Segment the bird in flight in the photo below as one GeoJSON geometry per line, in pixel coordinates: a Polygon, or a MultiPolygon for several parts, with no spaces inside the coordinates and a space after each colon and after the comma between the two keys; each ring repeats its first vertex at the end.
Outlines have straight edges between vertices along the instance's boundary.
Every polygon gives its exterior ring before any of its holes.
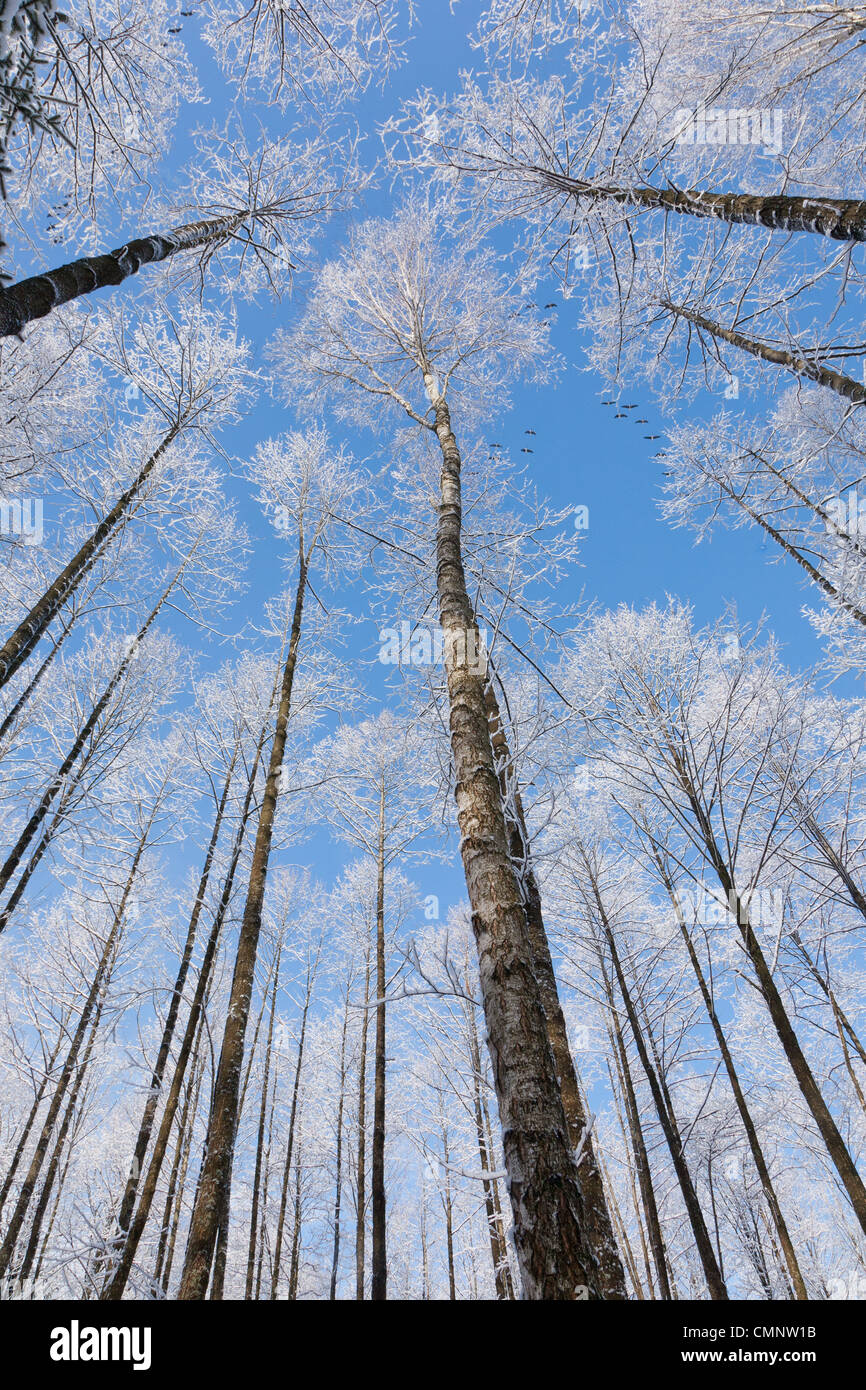
{"type": "Polygon", "coordinates": [[[661,437],[661,436],[657,434],[644,436],[645,439],[650,440],[655,440],[661,437]]]}
{"type": "Polygon", "coordinates": [[[525,447],[521,449],[521,453],[522,452],[526,454],[532,454],[534,451],[530,448],[525,447]]]}
{"type": "Polygon", "coordinates": [[[534,436],[536,433],[536,431],[532,429],[525,429],[524,433],[528,435],[530,435],[534,436]]]}

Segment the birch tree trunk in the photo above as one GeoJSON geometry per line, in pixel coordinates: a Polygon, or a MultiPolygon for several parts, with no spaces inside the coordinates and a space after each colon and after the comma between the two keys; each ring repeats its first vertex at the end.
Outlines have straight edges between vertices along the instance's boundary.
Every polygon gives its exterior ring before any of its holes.
{"type": "Polygon", "coordinates": [[[47,315],[54,309],[94,290],[120,284],[146,264],[160,262],[181,251],[200,248],[227,240],[250,215],[249,209],[244,212],[178,226],[168,232],[135,239],[107,253],[80,259],[9,286],[0,291],[0,337],[19,335],[27,324],[47,315]]]}
{"type": "Polygon", "coordinates": [[[596,1264],[587,1244],[584,1204],[526,930],[525,909],[512,859],[485,705],[486,669],[479,669],[480,640],[466,586],[461,543],[461,462],[445,398],[434,394],[432,374],[424,378],[434,404],[436,432],[442,455],[437,552],[437,586],[444,641],[461,852],[471,908],[494,1081],[497,1093],[514,1220],[514,1238],[526,1298],[564,1300],[600,1297],[596,1264]]]}
{"type": "Polygon", "coordinates": [[[385,1153],[386,1017],[385,992],[386,985],[385,954],[385,781],[383,772],[380,794],[377,860],[376,933],[376,1024],[374,1066],[374,1111],[371,1172],[372,1232],[371,1300],[384,1301],[387,1297],[385,1153]]]}
{"type": "Polygon", "coordinates": [[[329,1300],[335,1302],[340,1250],[340,1223],[342,1184],[343,1119],[345,1099],[346,1065],[346,1050],[348,1027],[348,987],[347,989],[341,1038],[339,1093],[336,1122],[335,1185],[333,1225],[334,1231],[329,1292],[329,1300]]]}
{"type": "Polygon", "coordinates": [[[763,361],[781,366],[795,374],[813,381],[858,404],[866,403],[866,387],[853,378],[789,350],[774,348],[758,340],[752,339],[734,329],[727,328],[696,312],[665,300],[662,305],[674,315],[691,323],[701,330],[738,348],[763,361]]]}
{"type": "Polygon", "coordinates": [[[0,870],[0,892],[4,889],[14,874],[30,843],[50,810],[57,795],[61,791],[79,756],[110,702],[111,698],[129,669],[141,643],[158,617],[191,557],[192,552],[184,560],[136,636],[123,660],[73,742],[57,773],[48,786],[0,870]]]}
{"type": "Polygon", "coordinates": [[[736,913],[738,930],[754,970],[760,992],[766,1004],[780,1043],[862,1229],[866,1232],[866,1188],[805,1057],[772,973],[753,928],[747,906],[736,889],[733,874],[717,843],[711,822],[682,760],[674,749],[677,769],[708,858],[732,912],[736,913]]]}
{"type": "Polygon", "coordinates": [[[9,681],[32,652],[60,609],[74,593],[104,549],[111,536],[127,513],[152,472],[182,428],[182,422],[173,425],[147,460],[134,481],[106,515],[0,649],[0,689],[9,681]]]}
{"type": "Polygon", "coordinates": [[[737,1108],[749,1143],[749,1147],[797,1299],[808,1300],[808,1294],[789,1232],[768,1168],[753,1119],[740,1083],[737,1071],[692,939],[679,908],[673,884],[659,855],[655,854],[656,862],[674,908],[681,936],[688,954],[725,1068],[737,1108]]]}
{"type": "Polygon", "coordinates": [[[306,996],[303,1009],[297,1057],[294,1075],[288,1134],[284,1166],[274,1254],[270,1299],[276,1301],[281,1271],[281,1257],[288,1192],[295,1139],[300,1083],[303,1064],[308,1014],[311,1000],[311,982],[308,975],[306,996]]]}
{"type": "Polygon", "coordinates": [[[126,910],[150,831],[150,822],[137,846],[125,883],[119,905],[113,915],[111,927],[104,943],[93,979],[69,1046],[60,1077],[53,1093],[29,1167],[20,1189],[0,1251],[0,1279],[6,1274],[46,1157],[53,1130],[74,1074],[81,1049],[89,1030],[90,1024],[122,932],[126,910]]]}
{"type": "Polygon", "coordinates": [[[251,1300],[255,1273],[259,1202],[268,1099],[276,1001],[279,985],[280,965],[282,941],[277,950],[271,994],[271,1005],[266,1043],[263,1080],[259,1116],[250,1221],[250,1228],[245,1293],[245,1300],[251,1300]]]}
{"type": "Polygon", "coordinates": [[[466,1014],[470,1059],[473,1083],[473,1108],[482,1177],[482,1184],[497,1299],[501,1301],[513,1300],[514,1292],[495,1183],[490,1176],[492,1169],[490,1148],[488,1144],[481,1088],[482,1073],[480,1048],[472,1005],[467,1005],[466,1014]]]}
{"type": "Polygon", "coordinates": [[[370,970],[370,950],[368,945],[366,957],[365,976],[364,1005],[362,1014],[358,1087],[358,1128],[356,1233],[355,1252],[356,1280],[356,1300],[363,1300],[365,1295],[366,1182],[366,1080],[367,1040],[369,1020],[370,970]]]}
{"type": "Polygon", "coordinates": [[[305,557],[301,552],[294,612],[265,790],[258,825],[245,907],[240,933],[228,1011],[211,1108],[204,1166],[191,1220],[184,1267],[178,1297],[183,1300],[205,1299],[221,1213],[227,1211],[237,1118],[240,1075],[264,901],[265,885],[275,818],[280,771],[283,762],[302,618],[307,575],[305,557]]]}
{"type": "Polygon", "coordinates": [[[625,1278],[576,1073],[542,912],[541,898],[532,863],[522,798],[492,681],[486,686],[485,697],[492,744],[506,815],[512,856],[523,891],[528,939],[531,946],[536,977],[546,1020],[548,1037],[553,1054],[573,1150],[580,1153],[579,1173],[585,1204],[588,1241],[598,1262],[601,1293],[604,1300],[623,1300],[627,1298],[625,1278]]]}
{"type": "Polygon", "coordinates": [[[703,218],[712,218],[733,224],[754,225],[788,232],[803,231],[842,241],[866,241],[866,201],[785,195],[757,195],[728,192],[715,193],[697,190],[660,189],[650,186],[623,187],[590,183],[551,170],[529,167],[527,172],[543,183],[553,186],[577,199],[600,200],[604,199],[641,208],[661,210],[703,218]]]}
{"type": "Polygon", "coordinates": [[[263,723],[247,783],[245,798],[222,890],[204,953],[185,1031],[145,1180],[141,1186],[138,1205],[115,1268],[106,1280],[100,1295],[102,1301],[114,1301],[122,1298],[151,1209],[178,1105],[187,1065],[195,1043],[216,955],[232,896],[235,878],[242,852],[254,799],[256,783],[268,732],[267,720],[263,723]]]}
{"type": "Polygon", "coordinates": [[[61,1029],[50,1054],[45,1063],[42,1078],[37,1089],[29,1114],[17,1143],[0,1192],[0,1214],[1,1214],[19,1166],[22,1159],[46,1091],[51,1073],[58,1057],[65,1034],[65,1029],[61,1029]]]}
{"type": "Polygon", "coordinates": [[[638,1181],[658,1288],[662,1300],[669,1301],[672,1297],[667,1257],[646,1145],[643,1133],[631,1070],[615,1007],[612,989],[605,970],[605,985],[611,1017],[610,1033],[631,1145],[638,1177],[638,1181]]]}
{"type": "Polygon", "coordinates": [[[119,1248],[125,1241],[134,1208],[141,1174],[154,1125],[185,986],[192,959],[200,917],[203,909],[212,867],[239,750],[239,739],[235,745],[217,809],[180,960],[134,1148],[130,1170],[117,1218],[114,1245],[119,1248]]]}
{"type": "Polygon", "coordinates": [[[600,919],[620,992],[643,1069],[652,1093],[659,1120],[683,1196],[710,1296],[715,1301],[728,1299],[728,1292],[716,1257],[693,1181],[685,1158],[681,1137],[658,1074],[648,1053],[643,1031],[624,973],[612,928],[602,903],[596,886],[594,890],[600,919]]]}

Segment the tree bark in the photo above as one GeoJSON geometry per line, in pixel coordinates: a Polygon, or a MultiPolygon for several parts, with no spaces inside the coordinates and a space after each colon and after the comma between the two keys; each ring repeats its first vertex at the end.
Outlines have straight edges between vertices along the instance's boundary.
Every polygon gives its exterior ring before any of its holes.
{"type": "Polygon", "coordinates": [[[205,1162],[190,1224],[184,1268],[178,1296],[182,1300],[205,1299],[221,1213],[227,1210],[237,1118],[239,1083],[263,910],[266,879],[275,819],[280,771],[284,756],[293,685],[300,636],[307,575],[305,557],[301,554],[294,612],[266,784],[254,848],[246,902],[240,933],[227,1017],[210,1114],[205,1162]]]}
{"type": "Polygon", "coordinates": [[[359,1096],[358,1119],[357,1192],[355,1258],[356,1274],[356,1300],[361,1301],[365,1298],[366,1191],[366,1078],[367,1040],[369,1021],[370,953],[368,945],[366,960],[364,1002],[361,1026],[360,1053],[358,1086],[359,1096]]]}
{"type": "Polygon", "coordinates": [[[475,1122],[487,1222],[497,1301],[513,1300],[514,1293],[495,1185],[490,1176],[492,1155],[488,1145],[481,1089],[481,1056],[474,1015],[474,1007],[470,1003],[465,1010],[466,1015],[473,1086],[473,1109],[475,1122]]]}
{"type": "Polygon", "coordinates": [[[121,934],[127,905],[144,851],[150,823],[138,844],[112,924],[103,946],[93,980],[80,1015],[26,1175],[22,1184],[0,1251],[0,1277],[5,1276],[12,1258],[15,1246],[43,1166],[54,1127],[75,1070],[79,1054],[83,1045],[121,934]]]}
{"type": "Polygon", "coordinates": [[[45,818],[100,718],[108,706],[112,696],[129,669],[141,643],[158,617],[191,557],[187,556],[139,631],[132,645],[79,732],[58,771],[49,784],[0,871],[0,890],[4,889],[15,872],[31,841],[45,818]]]}
{"type": "Polygon", "coordinates": [[[648,1081],[662,1129],[685,1203],[710,1297],[715,1301],[728,1300],[728,1292],[718,1263],[686,1160],[680,1134],[655,1068],[649,1056],[641,1027],[622,966],[614,935],[596,886],[593,886],[600,918],[620,992],[643,1069],[648,1081]]]}
{"type": "Polygon", "coordinates": [[[180,960],[134,1148],[130,1170],[117,1218],[115,1244],[120,1247],[125,1241],[134,1208],[144,1161],[152,1133],[187,978],[192,959],[197,933],[239,750],[239,740],[235,745],[217,809],[180,960]]]}
{"type": "Polygon", "coordinates": [[[303,1064],[308,1013],[311,1000],[312,984],[308,974],[306,996],[302,1016],[297,1058],[294,1075],[289,1125],[274,1253],[273,1270],[270,1294],[270,1299],[276,1301],[281,1271],[281,1257],[288,1192],[295,1138],[301,1075],[303,1064]]]}
{"type": "Polygon", "coordinates": [[[727,328],[696,312],[663,299],[662,305],[676,316],[686,320],[701,330],[766,362],[781,366],[795,374],[813,381],[858,404],[866,403],[866,386],[846,375],[788,350],[774,348],[757,340],[752,339],[732,328],[727,328]]]}
{"type": "Polygon", "coordinates": [[[160,262],[181,251],[199,248],[226,240],[250,215],[249,209],[240,213],[178,226],[165,233],[135,239],[107,253],[91,257],[85,257],[9,286],[0,290],[0,337],[19,335],[27,324],[47,315],[54,309],[94,290],[120,284],[146,264],[160,262]]]}
{"type": "Polygon", "coordinates": [[[7,640],[0,650],[0,689],[8,682],[31,654],[61,607],[76,590],[104,549],[107,543],[158,463],[183,427],[181,422],[173,425],[142,467],[133,483],[125,491],[7,640]]]}
{"type": "Polygon", "coordinates": [[[680,934],[687,951],[726,1071],[731,1089],[747,1138],[751,1155],[778,1238],[797,1299],[806,1301],[809,1297],[786,1222],[768,1168],[754,1122],[741,1086],[735,1065],[693,942],[678,905],[673,883],[658,851],[652,851],[663,882],[674,908],[680,934]]]}
{"type": "Polygon", "coordinates": [[[862,1229],[866,1232],[866,1189],[805,1057],[770,969],[752,926],[748,909],[735,886],[733,876],[717,844],[713,828],[679,755],[673,750],[682,785],[702,838],[707,856],[732,912],[736,913],[737,926],[756,976],[760,992],[766,1004],[780,1043],[862,1229]]]}
{"type": "Polygon", "coordinates": [[[590,183],[548,170],[530,167],[527,172],[579,200],[585,198],[596,201],[604,199],[641,208],[660,210],[703,218],[712,218],[734,224],[753,225],[786,232],[803,231],[842,241],[866,241],[866,201],[785,195],[755,195],[732,192],[714,193],[696,190],[658,189],[651,186],[620,187],[590,183]]]}
{"type": "Polygon", "coordinates": [[[625,1278],[576,1072],[543,917],[541,898],[533,866],[522,798],[492,681],[486,686],[485,697],[492,744],[506,815],[512,856],[523,891],[528,937],[569,1130],[573,1150],[580,1153],[579,1170],[585,1205],[588,1242],[598,1262],[601,1292],[604,1300],[626,1300],[627,1294],[625,1278]]]}
{"type": "Polygon", "coordinates": [[[346,1050],[348,1027],[348,987],[344,1014],[341,1038],[340,1069],[340,1083],[336,1122],[335,1189],[333,1222],[334,1234],[329,1292],[329,1301],[335,1301],[339,1263],[340,1243],[340,1220],[342,1189],[343,1118],[345,1097],[346,1061],[346,1050]]]}
{"type": "Polygon", "coordinates": [[[371,1301],[384,1301],[387,1296],[385,1157],[386,1016],[385,993],[386,984],[385,951],[385,781],[383,773],[380,795],[377,861],[376,934],[376,989],[377,993],[374,1068],[374,1111],[371,1172],[372,1233],[371,1301]]]}
{"type": "Polygon", "coordinates": [[[271,1005],[266,1045],[258,1128],[252,1197],[245,1294],[245,1300],[251,1300],[254,1282],[259,1202],[266,1121],[276,1001],[279,986],[280,964],[282,941],[277,948],[271,997],[271,1005]]]}
{"type": "Polygon", "coordinates": [[[444,642],[461,853],[471,908],[494,1083],[498,1099],[514,1220],[514,1237],[526,1298],[566,1300],[600,1297],[596,1264],[587,1244],[584,1204],[526,930],[525,909],[513,863],[485,707],[486,661],[479,662],[480,640],[466,586],[461,540],[461,462],[445,398],[435,394],[432,373],[425,373],[425,384],[434,403],[435,429],[442,455],[437,550],[437,585],[444,642]]]}
{"type": "MultiPolygon", "coordinates": [[[[204,953],[185,1031],[145,1180],[142,1185],[137,1207],[115,1269],[106,1280],[100,1295],[101,1301],[121,1300],[150,1213],[178,1104],[187,1065],[192,1052],[217,950],[232,896],[234,883],[252,810],[256,782],[268,731],[266,720],[261,730],[248,780],[244,803],[220,897],[204,953]]],[[[276,687],[273,692],[269,713],[276,695],[276,687]]]]}

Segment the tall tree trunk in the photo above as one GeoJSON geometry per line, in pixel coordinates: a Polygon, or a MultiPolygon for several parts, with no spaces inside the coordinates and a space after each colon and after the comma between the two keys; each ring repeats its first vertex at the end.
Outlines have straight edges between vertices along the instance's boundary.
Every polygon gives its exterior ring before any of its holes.
{"type": "Polygon", "coordinates": [[[372,1234],[371,1300],[384,1301],[387,1295],[385,1156],[386,1094],[386,1029],[385,908],[385,780],[383,775],[380,794],[377,859],[376,934],[376,989],[377,993],[374,1068],[374,1112],[371,1171],[372,1234]]]}
{"type": "Polygon", "coordinates": [[[168,1293],[183,1208],[184,1195],[192,1150],[195,1120],[198,1108],[204,1066],[200,1064],[194,1083],[190,1113],[188,1123],[181,1129],[181,1160],[177,1180],[173,1214],[168,1232],[164,1269],[162,1278],[164,1293],[168,1293]]]}
{"type": "Polygon", "coordinates": [[[296,1301],[298,1292],[302,1222],[301,1173],[301,1148],[299,1143],[296,1155],[295,1168],[294,1218],[288,1296],[289,1301],[296,1301]]]}
{"type": "Polygon", "coordinates": [[[228,1210],[226,1198],[230,1192],[240,1077],[264,901],[265,885],[274,826],[280,773],[284,756],[295,668],[300,637],[307,573],[305,559],[301,553],[294,613],[266,784],[254,848],[246,903],[240,933],[227,1017],[210,1114],[204,1168],[190,1224],[184,1269],[178,1296],[182,1300],[205,1298],[217,1235],[219,1214],[228,1210]]]}
{"type": "Polygon", "coordinates": [[[117,1219],[114,1247],[119,1249],[125,1241],[133,1212],[144,1162],[153,1129],[189,969],[191,965],[200,917],[203,909],[211,872],[240,746],[239,738],[234,748],[217,808],[201,874],[189,921],[185,943],[179,964],[133,1152],[133,1156],[117,1219]]]}
{"type": "Polygon", "coordinates": [[[86,750],[75,779],[67,779],[64,783],[60,799],[52,815],[44,825],[36,845],[19,877],[15,886],[0,914],[0,934],[4,931],[24,896],[28,886],[47,851],[59,830],[73,799],[75,792],[88,764],[88,755],[86,750]]]}
{"type": "Polygon", "coordinates": [[[9,710],[0,725],[0,744],[13,729],[17,720],[32,698],[41,683],[42,679],[53,663],[71,628],[71,623],[67,622],[63,626],[62,632],[55,640],[53,646],[9,710]]]}
{"type": "Polygon", "coordinates": [[[627,1051],[620,1026],[612,985],[603,958],[599,952],[599,959],[609,1012],[609,1026],[614,1062],[616,1066],[638,1181],[659,1294],[663,1302],[673,1299],[667,1257],[647,1149],[642,1127],[636,1093],[627,1051]]]}
{"type": "Polygon", "coordinates": [[[726,1300],[728,1295],[685,1157],[681,1137],[658,1074],[648,1053],[642,1027],[625,977],[612,928],[599,895],[597,885],[592,884],[600,919],[620,992],[643,1069],[648,1081],[665,1139],[680,1186],[710,1296],[714,1300],[726,1300]]]}
{"type": "Polygon", "coordinates": [[[133,239],[122,246],[99,256],[85,257],[9,286],[0,291],[0,336],[20,335],[25,325],[47,315],[54,309],[94,290],[120,284],[146,264],[160,262],[181,251],[214,245],[229,238],[250,215],[250,209],[243,212],[178,226],[166,233],[133,239]]]}
{"type": "Polygon", "coordinates": [[[311,977],[308,971],[306,995],[302,1015],[297,1057],[294,1075],[289,1124],[274,1252],[274,1264],[270,1295],[270,1300],[276,1300],[281,1271],[281,1258],[288,1193],[296,1131],[296,1125],[301,1076],[303,1064],[308,1013],[311,1001],[312,987],[311,977]]]}
{"type": "Polygon", "coordinates": [[[449,1301],[456,1301],[456,1288],[454,1254],[453,1225],[453,1206],[450,1177],[450,1157],[447,1132],[443,1122],[442,1132],[443,1150],[443,1165],[445,1190],[442,1198],[446,1227],[446,1242],[447,1264],[449,1284],[449,1301]]]}
{"type": "Polygon", "coordinates": [[[520,789],[492,681],[486,686],[485,699],[492,744],[506,815],[512,857],[523,890],[527,930],[539,988],[573,1150],[581,1155],[578,1166],[584,1200],[588,1242],[597,1261],[600,1289],[604,1300],[624,1300],[627,1296],[624,1273],[610,1217],[607,1201],[576,1073],[543,916],[541,898],[531,858],[530,843],[520,789]]]}
{"type": "Polygon", "coordinates": [[[548,170],[531,167],[526,172],[542,183],[554,186],[577,199],[608,200],[641,208],[661,210],[703,218],[712,218],[733,224],[746,224],[789,232],[803,231],[842,241],[866,241],[866,201],[785,195],[756,195],[731,192],[714,193],[697,190],[659,189],[649,186],[622,187],[590,183],[548,170]]]}
{"type": "Polygon", "coordinates": [[[735,1065],[692,939],[680,910],[674,886],[660,853],[654,849],[653,855],[663,882],[674,908],[679,928],[725,1068],[734,1098],[747,1138],[751,1155],[784,1256],[786,1265],[798,1300],[808,1300],[808,1294],[795,1251],[768,1168],[754,1122],[741,1086],[735,1065]]]}
{"type": "Polygon", "coordinates": [[[813,381],[858,404],[866,403],[866,386],[846,375],[797,353],[788,350],[774,348],[758,340],[752,339],[734,329],[725,327],[694,311],[664,300],[662,305],[676,316],[690,322],[699,329],[748,353],[754,357],[772,364],[781,366],[795,374],[813,381]]]}
{"type": "Polygon", "coordinates": [[[206,995],[209,988],[214,961],[232,896],[235,878],[242,854],[248,823],[251,817],[258,774],[268,733],[268,723],[276,694],[276,687],[269,706],[268,715],[262,726],[247,784],[244,802],[219,900],[207,942],[184,1034],[146,1176],[142,1184],[137,1207],[114,1270],[107,1278],[100,1295],[101,1300],[112,1301],[121,1299],[150,1213],[178,1105],[186,1069],[195,1041],[206,995]]]}
{"type": "Polygon", "coordinates": [[[50,1076],[59,1054],[63,1040],[66,1035],[65,1026],[62,1026],[49,1056],[45,1062],[42,1076],[26,1121],[18,1140],[0,1192],[0,1214],[4,1207],[26,1148],[47,1088],[50,1076]]]}
{"type": "Polygon", "coordinates": [[[0,1251],[0,1277],[5,1276],[14,1253],[14,1249],[46,1157],[53,1130],[77,1066],[78,1058],[83,1045],[108,972],[120,940],[128,903],[151,828],[152,820],[139,840],[122,893],[119,905],[113,915],[112,924],[103,946],[93,979],[68,1049],[62,1070],[49,1105],[31,1161],[19,1192],[0,1251]]]}
{"type": "Polygon", "coordinates": [[[266,1045],[258,1128],[252,1197],[245,1293],[245,1300],[251,1300],[255,1273],[255,1264],[260,1188],[267,1114],[267,1109],[276,1002],[279,985],[280,965],[282,941],[277,948],[271,997],[271,1004],[266,1045]]]}
{"type": "Polygon", "coordinates": [[[50,810],[57,795],[65,787],[65,782],[87,742],[109,704],[114,693],[123,680],[137,654],[139,647],[157,618],[191,558],[190,552],[164,591],[158,602],[140,629],[123,660],[73,742],[63,762],[42,796],[0,871],[0,890],[4,889],[15,872],[29,845],[50,810]]]}
{"type": "Polygon", "coordinates": [[[340,1222],[342,1186],[343,1119],[345,1099],[346,1065],[346,1053],[349,1011],[347,987],[341,1038],[339,1094],[336,1121],[335,1188],[333,1224],[334,1233],[329,1292],[329,1301],[335,1301],[339,1263],[340,1245],[340,1222]]]}
{"type": "Polygon", "coordinates": [[[470,1003],[465,1010],[469,1043],[470,1061],[473,1083],[473,1107],[487,1223],[497,1300],[513,1300],[514,1294],[506,1247],[501,1226],[501,1214],[497,1209],[497,1199],[495,1185],[491,1177],[492,1170],[491,1155],[488,1147],[481,1092],[481,1057],[473,1007],[470,1003]]]}
{"type": "Polygon", "coordinates": [[[59,1172],[65,1146],[77,1109],[80,1093],[85,1080],[98,1033],[113,966],[113,961],[106,971],[100,995],[95,1004],[84,1051],[77,1065],[74,1078],[65,1110],[47,1167],[40,1194],[34,1211],[30,1232],[19,1272],[19,1278],[26,1281],[29,1277],[38,1253],[43,1222],[47,1212],[55,1182],[59,1172]]]}
{"type": "Polygon", "coordinates": [[[190,1078],[186,1085],[183,1104],[178,1121],[177,1136],[160,1227],[153,1278],[154,1283],[162,1286],[164,1294],[168,1292],[173,1247],[170,1240],[177,1223],[177,1216],[172,1224],[172,1212],[180,1208],[192,1137],[204,1064],[200,1058],[205,1019],[204,1010],[200,1017],[193,1047],[190,1078]]]}
{"type": "Polygon", "coordinates": [[[364,1003],[361,1026],[358,1090],[359,1097],[358,1108],[357,1200],[355,1257],[356,1277],[356,1300],[363,1300],[365,1296],[366,1185],[366,1081],[367,1041],[369,1021],[370,971],[370,949],[368,943],[365,972],[364,1003]]]}
{"type": "Polygon", "coordinates": [[[493,1076],[497,1093],[514,1220],[514,1238],[526,1298],[564,1300],[600,1296],[595,1260],[588,1248],[584,1204],[526,929],[525,910],[512,858],[485,705],[486,659],[482,663],[479,635],[467,589],[462,554],[461,461],[444,397],[436,393],[432,373],[426,372],[424,381],[435,409],[435,428],[442,455],[437,550],[437,586],[444,641],[461,852],[472,914],[493,1076]]]}
{"type": "Polygon", "coordinates": [[[0,650],[0,690],[10,680],[31,654],[57,614],[70,597],[75,594],[79,586],[106,547],[113,534],[132,506],[154,469],[182,429],[184,420],[172,425],[157,447],[145,462],[134,481],[119,498],[57,577],[21,621],[0,650]]]}
{"type": "Polygon", "coordinates": [[[706,854],[732,912],[736,915],[737,926],[780,1043],[862,1229],[866,1232],[866,1189],[803,1052],[782,998],[752,926],[748,909],[736,888],[732,872],[718,846],[713,828],[681,757],[675,752],[680,779],[703,842],[706,854]]]}

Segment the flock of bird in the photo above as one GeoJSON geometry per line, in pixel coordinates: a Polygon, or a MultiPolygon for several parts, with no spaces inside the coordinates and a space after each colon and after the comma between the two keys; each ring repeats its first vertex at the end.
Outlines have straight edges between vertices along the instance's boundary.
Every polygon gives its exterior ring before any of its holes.
{"type": "MultiPolygon", "coordinates": [[[[602,407],[616,406],[620,407],[613,416],[614,419],[627,419],[634,418],[625,413],[638,408],[637,403],[623,403],[614,399],[601,400],[602,407]]],[[[662,437],[658,434],[645,434],[644,439],[650,441],[655,441],[662,437]]],[[[635,417],[635,424],[648,424],[649,420],[645,417],[635,417]]],[[[665,451],[659,451],[653,457],[658,458],[664,458],[668,456],[665,451]]]]}
{"type": "MultiPolygon", "coordinates": [[[[619,407],[612,418],[620,420],[633,418],[635,423],[645,425],[649,423],[648,417],[632,417],[628,413],[638,408],[637,403],[623,403],[615,399],[606,399],[601,401],[602,406],[609,407],[614,406],[619,407]]],[[[555,309],[559,306],[556,302],[550,302],[543,305],[537,305],[531,301],[522,306],[520,313],[527,309],[538,308],[545,310],[555,309]]],[[[501,450],[503,446],[498,442],[488,442],[489,453],[488,458],[493,461],[496,451],[501,450]]],[[[656,441],[663,437],[659,434],[651,433],[643,436],[645,440],[656,441]]],[[[522,446],[520,452],[524,454],[534,454],[532,447],[522,446]]],[[[653,457],[660,459],[668,457],[666,451],[657,451],[653,457]]],[[[537,432],[533,429],[524,429],[524,435],[534,437],[537,432]]],[[[551,320],[542,320],[543,326],[548,326],[551,320]]]]}

